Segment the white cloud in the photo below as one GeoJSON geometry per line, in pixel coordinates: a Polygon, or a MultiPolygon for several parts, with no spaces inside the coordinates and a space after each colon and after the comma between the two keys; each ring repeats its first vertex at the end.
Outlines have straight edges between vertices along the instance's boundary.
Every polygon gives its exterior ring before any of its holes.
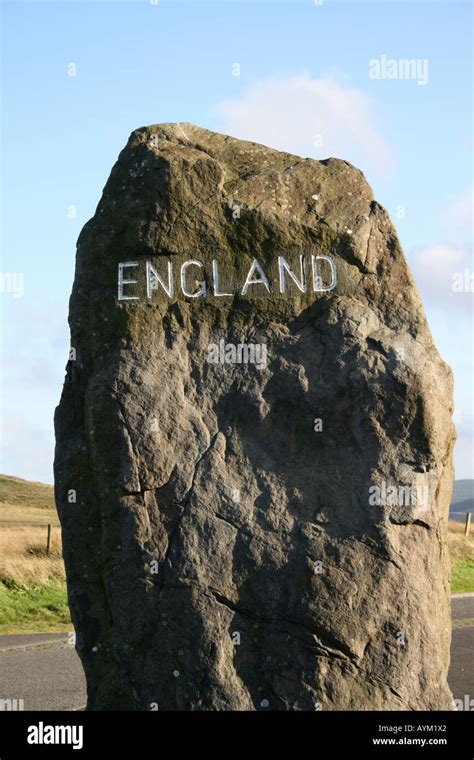
{"type": "Polygon", "coordinates": [[[278,149],[319,158],[335,157],[347,160],[364,171],[370,171],[380,176],[390,173],[393,165],[393,158],[390,150],[374,124],[373,108],[368,96],[359,90],[346,88],[331,75],[315,80],[305,73],[300,75],[284,79],[269,78],[258,81],[239,99],[226,99],[215,105],[214,112],[221,121],[220,130],[240,138],[262,143],[278,149]]]}
{"type": "Polygon", "coordinates": [[[415,279],[423,299],[427,305],[451,310],[459,308],[468,310],[472,309],[473,295],[469,290],[471,280],[470,278],[474,272],[472,257],[467,250],[447,244],[438,244],[421,248],[414,252],[410,262],[415,279]],[[462,290],[456,289],[459,284],[462,290]]]}
{"type": "Polygon", "coordinates": [[[472,239],[473,235],[474,217],[474,188],[471,188],[453,201],[447,210],[447,220],[449,224],[456,226],[460,233],[472,239]]]}

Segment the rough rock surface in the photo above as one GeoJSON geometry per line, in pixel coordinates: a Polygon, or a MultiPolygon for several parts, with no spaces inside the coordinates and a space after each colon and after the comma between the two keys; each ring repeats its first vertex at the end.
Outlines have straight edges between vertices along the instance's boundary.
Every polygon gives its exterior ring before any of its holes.
{"type": "MultiPolygon", "coordinates": [[[[387,213],[376,203],[361,172],[342,160],[309,160],[184,124],[165,124],[135,130],[113,169],[94,217],[85,225],[78,242],[76,273],[70,306],[71,352],[62,398],[56,413],[56,499],[62,525],[70,604],[87,681],[89,709],[185,710],[452,709],[446,678],[450,645],[449,574],[446,527],[453,474],[452,377],[432,341],[419,296],[387,213]],[[286,294],[278,292],[277,255],[295,264],[300,253],[332,255],[337,268],[337,286],[328,292],[301,291],[288,277],[286,294]],[[209,363],[208,345],[226,343],[266,344],[267,365],[209,363]],[[254,284],[245,295],[214,297],[210,272],[212,259],[219,260],[221,289],[244,281],[254,257],[267,272],[273,292],[254,284]],[[179,288],[179,264],[192,258],[204,262],[209,294],[202,298],[185,297],[179,288]],[[156,288],[148,299],[142,273],[147,259],[163,274],[169,261],[176,262],[174,297],[156,288]],[[408,504],[398,497],[373,500],[374,488],[414,486],[428,496],[408,504]],[[138,267],[126,269],[124,291],[140,300],[118,300],[118,262],[136,262],[138,267]]],[[[188,270],[190,288],[202,270],[188,270]]]]}

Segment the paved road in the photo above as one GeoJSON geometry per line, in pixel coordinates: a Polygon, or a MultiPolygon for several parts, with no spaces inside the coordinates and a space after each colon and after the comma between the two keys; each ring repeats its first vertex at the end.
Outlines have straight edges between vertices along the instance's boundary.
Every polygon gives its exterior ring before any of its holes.
{"type": "Polygon", "coordinates": [[[80,661],[74,649],[70,644],[67,634],[24,634],[0,636],[0,699],[24,699],[24,710],[79,710],[86,704],[86,688],[84,675],[80,661]]]}
{"type": "Polygon", "coordinates": [[[453,623],[450,670],[448,676],[449,683],[455,700],[460,700],[461,704],[457,703],[458,709],[469,709],[474,710],[474,594],[458,595],[452,599],[452,619],[453,623]]]}
{"type": "MultiPolygon", "coordinates": [[[[86,702],[85,680],[79,659],[74,649],[69,643],[67,634],[19,634],[0,636],[0,699],[24,699],[24,710],[81,710],[86,702]]],[[[455,597],[452,601],[453,630],[449,682],[455,699],[461,700],[464,709],[474,708],[474,594],[455,597]],[[471,707],[469,699],[473,700],[471,707]]]]}
{"type": "Polygon", "coordinates": [[[464,625],[468,624],[474,627],[474,593],[470,594],[462,594],[452,597],[452,618],[454,627],[459,627],[459,625],[464,625]]]}

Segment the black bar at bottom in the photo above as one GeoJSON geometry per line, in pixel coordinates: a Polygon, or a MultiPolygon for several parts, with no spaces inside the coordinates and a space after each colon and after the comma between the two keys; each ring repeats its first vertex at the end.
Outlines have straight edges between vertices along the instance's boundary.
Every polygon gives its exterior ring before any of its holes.
{"type": "Polygon", "coordinates": [[[0,760],[15,760],[25,757],[67,757],[88,758],[123,757],[158,758],[188,751],[192,757],[205,752],[205,758],[239,756],[244,760],[258,749],[267,760],[273,752],[278,752],[278,758],[287,753],[293,757],[305,754],[312,758],[351,757],[358,752],[363,757],[453,758],[457,760],[472,759],[474,755],[472,736],[473,721],[471,712],[248,712],[185,712],[0,712],[0,760]]]}

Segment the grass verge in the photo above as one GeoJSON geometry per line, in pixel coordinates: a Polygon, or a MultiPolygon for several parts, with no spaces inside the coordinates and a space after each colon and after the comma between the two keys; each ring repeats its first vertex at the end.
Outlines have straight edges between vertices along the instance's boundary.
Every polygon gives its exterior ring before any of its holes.
{"type": "Polygon", "coordinates": [[[464,561],[461,560],[453,564],[452,573],[452,593],[459,593],[474,592],[474,562],[464,561]]]}
{"type": "Polygon", "coordinates": [[[448,524],[448,545],[452,563],[452,574],[451,587],[452,593],[459,593],[474,592],[474,534],[472,526],[468,536],[464,536],[464,524],[451,521],[448,524]]]}
{"type": "MultiPolygon", "coordinates": [[[[59,529],[53,528],[50,555],[46,554],[46,532],[44,526],[2,526],[0,532],[0,633],[57,632],[72,629],[68,605],[59,529]]],[[[47,514],[46,519],[53,519],[47,514]]]]}
{"type": "Polygon", "coordinates": [[[71,630],[71,625],[65,583],[56,582],[40,586],[32,585],[26,585],[8,584],[0,582],[0,633],[35,633],[71,630]]]}

